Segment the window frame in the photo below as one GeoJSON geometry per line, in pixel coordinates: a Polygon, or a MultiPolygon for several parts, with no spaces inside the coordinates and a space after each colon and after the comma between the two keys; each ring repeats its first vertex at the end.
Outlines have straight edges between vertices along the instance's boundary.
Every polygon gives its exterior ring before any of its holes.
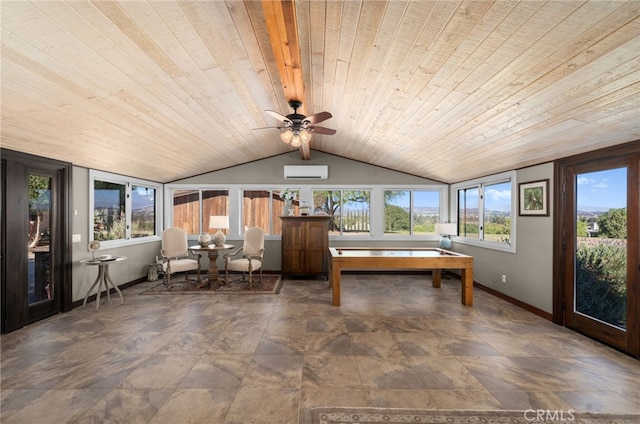
{"type": "Polygon", "coordinates": [[[88,236],[89,242],[94,241],[95,192],[95,181],[102,181],[125,186],[125,208],[126,232],[126,237],[122,239],[100,241],[101,249],[121,247],[160,241],[163,227],[163,185],[159,183],[90,169],[89,172],[89,209],[88,236]],[[133,186],[141,186],[155,190],[154,206],[155,210],[154,235],[142,237],[131,237],[132,209],[132,195],[133,186]]]}
{"type": "Polygon", "coordinates": [[[444,190],[442,187],[436,187],[430,186],[430,188],[418,187],[389,188],[384,187],[381,192],[383,204],[383,212],[382,221],[383,225],[382,232],[382,237],[389,240],[398,239],[403,239],[408,237],[413,240],[413,239],[426,237],[435,237],[439,240],[441,236],[435,233],[429,234],[415,234],[415,192],[423,192],[427,191],[439,193],[438,215],[439,217],[438,222],[445,222],[448,215],[448,184],[444,190]],[[410,222],[410,229],[409,234],[393,234],[385,232],[385,228],[384,193],[387,191],[408,191],[410,198],[409,202],[410,204],[409,218],[410,222]]]}
{"type": "Polygon", "coordinates": [[[479,194],[478,204],[479,234],[478,239],[456,235],[453,241],[457,243],[497,250],[512,253],[516,253],[516,224],[518,196],[517,188],[516,171],[508,171],[506,172],[453,184],[450,187],[450,197],[451,201],[452,221],[459,225],[459,191],[478,187],[479,194]],[[510,218],[511,226],[510,243],[503,243],[484,239],[484,220],[485,216],[484,205],[484,197],[485,187],[506,182],[510,182],[511,189],[510,210],[510,218]]]}
{"type": "MultiPolygon", "coordinates": [[[[188,190],[228,190],[229,196],[229,207],[230,227],[226,239],[243,239],[243,210],[242,206],[244,190],[268,191],[275,192],[285,190],[298,190],[299,199],[313,205],[312,190],[369,190],[371,194],[370,202],[371,220],[371,230],[369,234],[363,235],[329,235],[330,240],[347,241],[423,241],[436,242],[440,240],[440,235],[384,235],[384,190],[434,190],[439,192],[440,204],[440,221],[448,220],[449,200],[449,184],[426,184],[422,185],[412,184],[392,186],[380,185],[312,184],[294,184],[288,185],[280,183],[276,184],[196,184],[192,183],[186,184],[173,183],[164,185],[164,205],[166,213],[164,217],[165,229],[172,224],[172,193],[173,189],[188,190]]],[[[265,240],[281,240],[281,235],[265,234],[265,240]]],[[[195,235],[189,235],[190,239],[195,239],[195,235]]]]}

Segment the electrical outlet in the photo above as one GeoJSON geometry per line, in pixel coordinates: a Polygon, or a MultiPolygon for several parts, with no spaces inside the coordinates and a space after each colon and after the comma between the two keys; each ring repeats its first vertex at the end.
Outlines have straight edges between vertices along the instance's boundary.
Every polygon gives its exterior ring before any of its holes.
{"type": "Polygon", "coordinates": [[[81,241],[81,234],[73,234],[72,237],[72,243],[82,242],[81,241]]]}
{"type": "Polygon", "coordinates": [[[507,279],[506,275],[502,275],[501,278],[501,282],[503,283],[507,283],[507,279]]]}

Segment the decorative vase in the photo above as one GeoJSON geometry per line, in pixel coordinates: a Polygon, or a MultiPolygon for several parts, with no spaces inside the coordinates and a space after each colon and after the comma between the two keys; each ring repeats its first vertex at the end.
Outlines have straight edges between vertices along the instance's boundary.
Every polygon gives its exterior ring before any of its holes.
{"type": "Polygon", "coordinates": [[[219,229],[218,229],[213,238],[214,245],[220,247],[224,245],[226,241],[226,237],[223,232],[219,229]]]}
{"type": "Polygon", "coordinates": [[[198,242],[201,247],[208,247],[211,242],[211,236],[207,233],[203,233],[198,236],[198,242]]]}
{"type": "Polygon", "coordinates": [[[294,208],[291,200],[285,199],[284,204],[284,208],[283,215],[286,216],[290,216],[294,215],[294,208]]]}

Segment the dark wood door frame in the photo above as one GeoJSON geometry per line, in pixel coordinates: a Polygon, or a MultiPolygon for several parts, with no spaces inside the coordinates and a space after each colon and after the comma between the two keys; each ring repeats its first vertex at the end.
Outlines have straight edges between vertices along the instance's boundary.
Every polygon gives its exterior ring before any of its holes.
{"type": "Polygon", "coordinates": [[[570,179],[578,166],[582,169],[591,165],[595,167],[619,166],[621,160],[635,158],[628,171],[628,218],[628,276],[630,283],[627,292],[627,304],[634,307],[628,307],[627,326],[627,336],[622,345],[611,335],[603,334],[603,338],[598,340],[624,351],[640,359],[640,277],[640,242],[640,225],[638,217],[640,213],[640,173],[638,159],[640,152],[640,140],[624,144],[562,159],[554,163],[554,227],[553,266],[553,322],[559,325],[567,325],[566,318],[567,308],[573,308],[573,299],[567,299],[566,292],[567,276],[573,276],[572,263],[573,254],[571,250],[573,243],[568,244],[567,240],[574,236],[574,200],[569,196],[575,196],[574,190],[569,187],[574,182],[570,179]]]}
{"type": "Polygon", "coordinates": [[[54,250],[58,254],[53,256],[54,276],[58,292],[56,298],[56,312],[64,312],[72,309],[72,288],[71,269],[72,251],[71,246],[72,164],[10,150],[1,149],[2,164],[1,168],[2,180],[0,190],[2,223],[0,231],[0,241],[1,253],[0,260],[1,296],[0,305],[2,312],[0,331],[5,334],[52,314],[37,307],[29,309],[25,287],[20,287],[21,283],[13,280],[16,276],[22,280],[26,278],[24,274],[26,267],[24,254],[14,245],[16,240],[25,240],[25,230],[28,226],[25,210],[28,206],[28,188],[25,184],[25,176],[33,170],[43,170],[56,177],[55,224],[58,234],[52,241],[54,250]]]}

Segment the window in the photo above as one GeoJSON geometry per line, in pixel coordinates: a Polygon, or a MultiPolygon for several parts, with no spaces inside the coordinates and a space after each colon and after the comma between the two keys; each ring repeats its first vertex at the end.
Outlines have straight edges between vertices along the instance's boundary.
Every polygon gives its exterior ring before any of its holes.
{"type": "Polygon", "coordinates": [[[479,187],[472,187],[458,190],[458,235],[462,237],[474,238],[479,239],[479,209],[479,187]]]}
{"type": "Polygon", "coordinates": [[[514,223],[512,219],[515,214],[517,196],[513,196],[515,183],[515,172],[509,172],[486,178],[453,185],[453,189],[457,192],[457,217],[459,242],[479,245],[509,251],[515,252],[514,233],[514,223]]]}
{"type": "Polygon", "coordinates": [[[112,245],[126,243],[134,239],[144,241],[151,237],[158,236],[160,230],[158,213],[161,202],[158,197],[161,192],[160,185],[152,182],[130,179],[121,176],[95,171],[90,171],[90,208],[92,212],[92,217],[90,233],[92,239],[112,245]]]}
{"type": "Polygon", "coordinates": [[[136,238],[156,235],[156,230],[155,226],[156,218],[156,206],[155,199],[157,189],[140,185],[132,185],[131,196],[131,237],[136,238]]]}
{"type": "Polygon", "coordinates": [[[440,220],[440,192],[435,190],[384,190],[384,235],[400,234],[405,235],[435,235],[435,224],[440,220]]]}
{"type": "Polygon", "coordinates": [[[223,187],[214,185],[171,184],[164,186],[165,208],[169,213],[164,222],[165,226],[176,226],[186,229],[191,236],[198,235],[207,224],[210,215],[229,215],[230,227],[226,234],[230,240],[241,238],[246,228],[255,226],[264,230],[268,239],[277,240],[283,232],[281,216],[300,215],[300,205],[303,201],[312,206],[310,213],[331,215],[329,235],[334,239],[345,238],[351,240],[381,240],[385,237],[392,237],[399,240],[417,238],[436,241],[439,237],[434,231],[436,222],[443,222],[449,214],[448,186],[443,184],[425,185],[410,185],[391,189],[380,186],[352,186],[326,187],[307,184],[296,187],[261,185],[228,185],[223,187]],[[394,227],[387,231],[385,215],[387,208],[391,211],[393,205],[401,209],[405,215],[403,227],[394,227]]]}
{"type": "Polygon", "coordinates": [[[493,184],[488,184],[484,186],[483,230],[485,240],[493,241],[501,243],[510,243],[511,227],[511,185],[510,181],[493,184]]]}
{"type": "Polygon", "coordinates": [[[368,190],[313,190],[313,205],[314,213],[326,213],[334,217],[330,222],[329,234],[338,235],[365,235],[370,234],[370,202],[371,192],[368,190]]]}
{"type": "Polygon", "coordinates": [[[258,227],[264,230],[267,235],[282,235],[282,224],[279,216],[288,214],[290,209],[296,215],[299,209],[299,190],[295,189],[278,189],[276,190],[243,190],[242,205],[243,227],[258,227]]]}
{"type": "MultiPolygon", "coordinates": [[[[218,230],[209,228],[209,216],[228,216],[228,212],[229,194],[228,190],[188,189],[173,189],[172,192],[173,201],[172,205],[172,226],[184,229],[188,234],[193,235],[218,230]]],[[[227,233],[227,229],[222,229],[223,233],[227,233]]]]}

